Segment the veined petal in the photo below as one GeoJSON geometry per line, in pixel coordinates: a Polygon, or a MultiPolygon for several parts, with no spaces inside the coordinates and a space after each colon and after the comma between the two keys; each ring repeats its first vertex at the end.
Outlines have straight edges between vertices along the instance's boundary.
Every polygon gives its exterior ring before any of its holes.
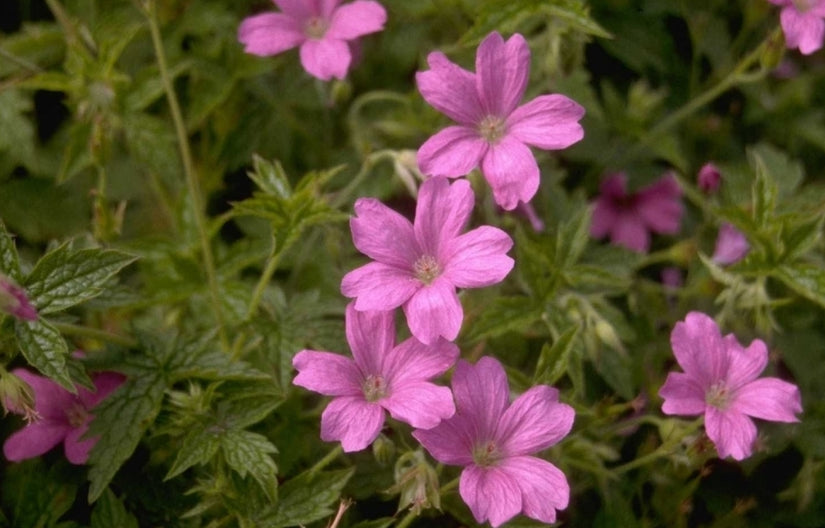
{"type": "Polygon", "coordinates": [[[368,403],[362,398],[346,396],[337,398],[331,401],[322,414],[321,427],[321,439],[325,441],[340,441],[345,452],[351,452],[363,450],[375,440],[380,432],[385,420],[384,409],[376,403],[368,403]]]}
{"type": "Polygon", "coordinates": [[[435,342],[441,337],[451,341],[455,339],[459,333],[463,317],[463,309],[455,291],[455,287],[441,276],[432,283],[419,289],[403,307],[411,333],[420,341],[425,344],[431,344],[435,342]]]}
{"type": "Polygon", "coordinates": [[[47,452],[63,440],[72,429],[67,423],[60,423],[45,419],[27,425],[22,429],[12,434],[4,443],[3,450],[6,459],[14,462],[18,462],[27,459],[37,457],[47,452]]]}
{"type": "Polygon", "coordinates": [[[507,127],[508,133],[521,142],[540,148],[548,150],[553,150],[566,148],[582,139],[584,134],[583,128],[578,122],[584,115],[585,111],[583,107],[568,97],[558,94],[540,96],[517,108],[507,119],[507,127]]]}
{"type": "Polygon", "coordinates": [[[750,456],[752,452],[752,446],[757,434],[756,427],[752,420],[746,415],[731,409],[724,411],[708,406],[705,418],[705,426],[708,437],[712,440],[716,447],[720,458],[724,458],[729,455],[736,460],[742,460],[750,456]]]}
{"type": "Polygon", "coordinates": [[[309,0],[315,2],[317,6],[317,11],[323,18],[329,19],[334,13],[341,0],[309,0]]]}
{"type": "Polygon", "coordinates": [[[562,471],[551,463],[535,457],[522,456],[509,458],[503,461],[499,467],[501,471],[506,472],[517,484],[520,489],[522,498],[522,511],[524,515],[545,523],[553,523],[556,519],[556,510],[562,510],[568,506],[570,490],[566,477],[562,471]]]}
{"type": "Polygon", "coordinates": [[[795,415],[802,412],[800,392],[796,385],[773,377],[768,377],[755,380],[739,388],[731,405],[730,409],[753,417],[771,421],[786,422],[799,422],[795,415]]]}
{"type": "Polygon", "coordinates": [[[443,273],[446,278],[457,287],[466,288],[486,287],[502,281],[512,269],[514,265],[514,260],[505,254],[512,248],[513,242],[509,235],[500,229],[490,226],[481,226],[449,241],[443,249],[444,256],[443,260],[445,267],[443,273]]]}
{"type": "Polygon", "coordinates": [[[389,385],[428,380],[444,373],[456,363],[460,352],[455,344],[442,338],[429,345],[425,345],[412,336],[388,352],[385,357],[382,371],[389,385]]]}
{"type": "Polygon", "coordinates": [[[458,180],[451,184],[445,177],[434,177],[425,181],[420,187],[417,201],[414,226],[415,238],[423,253],[438,258],[442,253],[441,249],[447,245],[461,233],[469,220],[474,204],[474,195],[469,183],[465,180],[458,180]]]}
{"type": "Polygon", "coordinates": [[[326,81],[333,78],[344,79],[348,71],[352,58],[347,41],[325,37],[321,39],[309,39],[303,42],[300,47],[300,54],[301,64],[308,73],[317,78],[326,81]]]}
{"type": "Polygon", "coordinates": [[[825,36],[825,20],[810,13],[801,13],[791,6],[788,6],[781,11],[780,15],[780,19],[788,48],[798,48],[801,53],[807,55],[819,50],[823,44],[823,36],[825,36]]]}
{"type": "Polygon", "coordinates": [[[88,410],[93,408],[125,382],[126,377],[120,373],[108,371],[110,372],[102,372],[94,375],[92,379],[97,391],[92,392],[82,387],[78,387],[78,398],[88,410]]]}
{"type": "Polygon", "coordinates": [[[427,430],[417,429],[412,434],[430,454],[435,459],[443,464],[465,466],[473,463],[472,454],[475,426],[472,421],[461,415],[456,414],[451,417],[440,422],[436,427],[427,430]]]}
{"type": "Polygon", "coordinates": [[[686,315],[684,322],[679,322],[675,325],[670,338],[672,348],[677,361],[687,375],[694,379],[705,390],[715,383],[724,380],[728,371],[728,354],[717,324],[713,319],[701,312],[691,312],[686,315]]]}
{"type": "Polygon", "coordinates": [[[465,175],[472,171],[478,165],[488,148],[488,143],[481,138],[475,129],[464,126],[450,126],[432,136],[422,144],[417,153],[417,159],[421,172],[426,175],[456,177],[465,175]]]}
{"type": "Polygon", "coordinates": [[[346,317],[345,321],[347,341],[352,351],[355,362],[360,369],[361,375],[382,374],[384,370],[385,357],[395,345],[395,324],[393,311],[360,311],[355,309],[355,303],[350,303],[346,309],[346,317]]]}
{"type": "Polygon", "coordinates": [[[273,0],[279,9],[286,14],[297,19],[297,20],[302,21],[312,16],[316,16],[320,15],[320,11],[318,11],[315,2],[309,2],[306,0],[273,0]]]}
{"type": "Polygon", "coordinates": [[[473,438],[478,439],[492,439],[498,427],[499,422],[509,403],[509,387],[506,374],[500,362],[493,358],[486,356],[480,359],[475,366],[459,359],[452,380],[452,386],[458,413],[473,423],[474,427],[473,438]]]}
{"type": "Polygon", "coordinates": [[[334,353],[309,350],[303,350],[295,355],[292,362],[298,373],[294,379],[293,384],[327,396],[363,396],[362,386],[363,376],[351,359],[334,353]]]}
{"type": "Polygon", "coordinates": [[[98,437],[88,438],[82,438],[88,430],[88,424],[83,426],[73,429],[66,435],[64,442],[64,452],[67,459],[70,463],[77,465],[85,464],[88,460],[89,454],[92,449],[99,439],[98,437]]]}
{"type": "Polygon", "coordinates": [[[48,378],[34,374],[25,369],[17,368],[12,371],[13,374],[28,384],[31,388],[34,394],[35,404],[35,409],[40,416],[46,421],[51,420],[56,423],[68,423],[65,414],[65,409],[71,407],[75,402],[75,396],[48,378]]]}
{"type": "Polygon", "coordinates": [[[497,467],[482,468],[472,465],[465,468],[461,475],[459,485],[459,493],[472,512],[477,522],[481,523],[488,520],[493,527],[497,527],[517,515],[522,509],[522,496],[519,484],[504,469],[497,467]]]}
{"type": "Polygon", "coordinates": [[[516,399],[503,414],[496,432],[496,439],[502,451],[507,456],[518,456],[534,454],[555,444],[569,433],[572,427],[575,413],[571,406],[558,402],[558,390],[545,385],[540,385],[531,388],[516,399]]]}
{"type": "Polygon", "coordinates": [[[265,13],[246,18],[241,23],[238,33],[238,39],[245,47],[245,52],[260,56],[274,55],[297,46],[307,39],[297,21],[289,16],[277,13],[265,13]]]}
{"type": "Polygon", "coordinates": [[[412,265],[419,255],[412,224],[404,217],[374,198],[361,198],[356,201],[354,208],[356,216],[349,220],[354,244],[358,250],[372,259],[402,269],[412,269],[412,265]]]}
{"type": "Polygon", "coordinates": [[[755,380],[760,375],[767,365],[768,361],[768,353],[767,346],[763,341],[756,339],[745,349],[732,333],[723,337],[723,343],[727,351],[729,364],[726,378],[728,387],[733,390],[755,380]]]}
{"type": "Polygon", "coordinates": [[[659,395],[665,400],[662,407],[662,411],[666,414],[671,415],[695,415],[704,414],[706,405],[705,398],[705,391],[694,378],[684,373],[676,372],[672,372],[668,374],[665,383],[659,391],[659,395]]]}
{"type": "Polygon", "coordinates": [[[527,146],[511,136],[504,136],[496,144],[491,146],[482,160],[482,172],[485,178],[491,186],[496,203],[506,210],[514,210],[519,201],[528,202],[532,199],[538,189],[540,180],[538,164],[527,146]]]}
{"type": "Polygon", "coordinates": [[[389,411],[392,417],[409,424],[416,428],[427,429],[435,427],[443,420],[451,417],[455,413],[455,409],[452,394],[449,388],[422,381],[420,382],[409,382],[390,387],[391,395],[379,401],[384,408],[389,411]]]}
{"type": "Polygon", "coordinates": [[[410,271],[397,268],[378,262],[371,262],[348,273],[342,278],[341,291],[344,296],[356,299],[355,306],[356,310],[373,310],[380,311],[393,310],[410,299],[413,295],[423,284],[412,276],[410,271]]]}
{"type": "Polygon", "coordinates": [[[422,96],[428,104],[460,124],[475,128],[484,116],[475,86],[475,75],[450,61],[443,53],[433,52],[428,55],[427,60],[430,70],[416,73],[416,82],[422,96]]]}
{"type": "Polygon", "coordinates": [[[330,25],[325,36],[329,38],[345,40],[351,40],[367,34],[377,32],[382,30],[387,19],[387,14],[382,5],[375,1],[369,0],[355,0],[357,1],[338,7],[332,14],[330,25]]]}
{"type": "Polygon", "coordinates": [[[525,91],[529,77],[530,65],[530,50],[523,36],[515,33],[506,43],[498,32],[493,32],[484,39],[479,46],[476,57],[476,85],[482,106],[487,114],[504,118],[515,110],[525,91]]]}

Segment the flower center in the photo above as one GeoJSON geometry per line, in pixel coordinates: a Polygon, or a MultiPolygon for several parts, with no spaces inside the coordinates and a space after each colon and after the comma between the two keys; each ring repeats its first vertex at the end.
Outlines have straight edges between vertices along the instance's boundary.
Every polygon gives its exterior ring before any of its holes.
{"type": "Polygon", "coordinates": [[[706,403],[711,406],[723,411],[728,407],[733,396],[724,382],[717,382],[708,389],[705,396],[706,403]]]}
{"type": "Polygon", "coordinates": [[[86,423],[90,415],[82,404],[75,402],[69,408],[65,410],[65,414],[70,425],[74,428],[80,427],[86,423]]]}
{"type": "Polygon", "coordinates": [[[386,382],[382,376],[378,375],[368,375],[362,385],[362,389],[366,400],[371,403],[375,402],[387,396],[387,387],[386,382]]]}
{"type": "Polygon", "coordinates": [[[482,119],[478,126],[478,130],[481,136],[489,143],[494,144],[506,134],[506,125],[505,120],[497,116],[489,115],[482,119]]]}
{"type": "Polygon", "coordinates": [[[413,270],[416,278],[426,285],[431,284],[433,280],[439,276],[441,271],[437,261],[434,257],[425,254],[418,258],[413,265],[413,270]]]}
{"type": "Polygon", "coordinates": [[[304,31],[307,36],[312,39],[322,39],[329,28],[329,23],[321,17],[311,17],[306,23],[304,27],[304,31]]]}
{"type": "Polygon", "coordinates": [[[498,450],[494,441],[488,441],[475,446],[472,453],[474,464],[480,467],[489,467],[495,465],[501,458],[501,454],[498,450]]]}

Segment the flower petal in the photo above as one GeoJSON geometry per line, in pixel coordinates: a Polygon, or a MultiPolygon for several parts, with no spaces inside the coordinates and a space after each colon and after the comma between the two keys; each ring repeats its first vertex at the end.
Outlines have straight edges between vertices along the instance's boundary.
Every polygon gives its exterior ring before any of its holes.
{"type": "Polygon", "coordinates": [[[724,458],[730,455],[736,460],[743,460],[751,455],[753,443],[756,437],[756,426],[748,416],[732,409],[721,411],[713,407],[708,406],[705,418],[705,426],[708,437],[712,440],[716,447],[720,458],[724,458]]]}
{"type": "Polygon", "coordinates": [[[677,361],[687,375],[694,379],[705,390],[715,383],[725,379],[728,371],[728,356],[724,342],[715,321],[703,313],[694,311],[687,314],[683,323],[679,322],[675,325],[670,338],[672,348],[677,361]]]}
{"type": "Polygon", "coordinates": [[[427,60],[430,70],[416,73],[416,82],[422,96],[428,104],[460,124],[474,128],[484,116],[475,86],[475,75],[450,61],[443,53],[433,52],[428,55],[427,60]]]}
{"type": "Polygon", "coordinates": [[[351,359],[334,353],[309,350],[303,350],[295,355],[292,362],[298,373],[293,380],[293,384],[327,396],[363,396],[361,385],[363,381],[363,376],[351,359]]]}
{"type": "Polygon", "coordinates": [[[402,384],[407,382],[428,380],[444,373],[455,364],[460,353],[459,348],[453,343],[442,338],[430,345],[425,345],[415,338],[411,337],[389,351],[384,360],[383,372],[388,384],[402,384]]]}
{"type": "Polygon", "coordinates": [[[325,37],[321,39],[309,39],[303,42],[300,47],[300,57],[302,66],[311,75],[319,79],[327,81],[333,78],[342,79],[346,77],[352,58],[347,41],[325,37]]]}
{"type": "Polygon", "coordinates": [[[378,402],[389,411],[392,417],[409,424],[416,428],[427,429],[435,427],[443,420],[451,417],[456,412],[450,388],[438,386],[431,382],[408,382],[398,386],[392,386],[390,396],[378,402]]]}
{"type": "Polygon", "coordinates": [[[556,519],[556,510],[562,510],[568,506],[570,490],[566,477],[562,471],[551,463],[535,457],[522,456],[509,458],[503,461],[499,467],[510,476],[520,489],[522,498],[522,511],[524,515],[545,523],[553,523],[556,519]]]}
{"type": "Polygon", "coordinates": [[[416,243],[412,225],[409,220],[374,198],[361,198],[356,201],[354,208],[356,215],[350,221],[354,246],[362,253],[379,262],[403,269],[412,269],[412,265],[419,255],[419,250],[416,243]]]}
{"type": "Polygon", "coordinates": [[[414,225],[415,238],[422,251],[426,254],[437,258],[442,254],[441,250],[463,231],[471,215],[474,203],[474,194],[467,180],[459,180],[451,184],[445,177],[435,177],[427,180],[420,187],[417,201],[414,225]]]}
{"type": "Polygon", "coordinates": [[[509,386],[504,368],[499,361],[491,357],[484,356],[474,366],[460,359],[457,364],[452,379],[452,386],[458,413],[474,423],[474,439],[492,439],[498,427],[499,422],[509,403],[509,386]]]}
{"type": "Polygon", "coordinates": [[[712,256],[712,260],[717,263],[723,265],[730,265],[735,263],[744,258],[750,250],[750,246],[745,235],[730,224],[724,223],[720,227],[715,245],[714,252],[712,256]]]}
{"type": "Polygon", "coordinates": [[[297,46],[307,39],[297,22],[292,17],[277,13],[265,13],[246,18],[241,23],[238,33],[238,39],[245,47],[245,52],[260,56],[274,55],[297,46]]]}
{"type": "Polygon", "coordinates": [[[795,414],[802,412],[800,392],[796,385],[773,377],[769,377],[755,380],[740,388],[736,393],[735,398],[731,405],[731,409],[749,416],[771,421],[786,422],[799,422],[795,414]]]}
{"type": "Polygon", "coordinates": [[[673,175],[667,175],[637,193],[636,210],[638,214],[653,232],[671,234],[678,232],[683,211],[680,198],[681,192],[678,182],[673,175]]]}
{"type": "Polygon", "coordinates": [[[726,375],[727,385],[732,391],[756,379],[766,367],[768,362],[768,353],[767,346],[763,341],[756,339],[745,349],[732,333],[723,337],[723,343],[728,355],[729,367],[726,375]]]}
{"type": "Polygon", "coordinates": [[[512,269],[514,265],[514,260],[505,254],[512,248],[513,242],[509,235],[500,229],[489,226],[481,226],[450,241],[443,249],[444,256],[443,260],[445,267],[443,274],[447,279],[457,287],[466,288],[486,287],[502,281],[512,269]]]}
{"type": "Polygon", "coordinates": [[[810,13],[800,13],[794,7],[788,6],[781,11],[780,15],[780,19],[788,48],[798,48],[801,54],[807,55],[819,50],[823,44],[823,36],[825,36],[825,20],[810,13]]]}
{"type": "Polygon", "coordinates": [[[459,493],[472,512],[477,522],[481,523],[488,520],[493,527],[497,527],[517,515],[522,509],[522,494],[518,484],[504,469],[497,467],[481,468],[473,465],[465,468],[460,477],[459,493]]]}
{"type": "Polygon", "coordinates": [[[585,112],[583,107],[568,97],[558,94],[540,96],[517,108],[507,119],[507,131],[516,139],[524,143],[543,149],[556,150],[566,148],[582,139],[584,134],[583,128],[578,122],[583,116],[585,112]]]}
{"type": "Polygon", "coordinates": [[[648,251],[650,244],[650,235],[647,228],[642,220],[635,211],[621,211],[615,220],[611,233],[611,243],[615,245],[620,245],[637,252],[643,253],[648,251]]]}
{"type": "Polygon", "coordinates": [[[78,387],[78,397],[83,404],[87,409],[91,409],[98,405],[99,403],[123,384],[126,380],[126,376],[116,372],[109,371],[96,374],[91,378],[96,388],[96,392],[92,392],[82,387],[78,387]]]}
{"type": "Polygon", "coordinates": [[[482,173],[492,188],[496,203],[506,210],[514,210],[519,201],[528,202],[532,199],[538,189],[540,180],[538,164],[527,146],[511,136],[505,136],[489,149],[482,159],[482,173]]]}
{"type": "Polygon", "coordinates": [[[64,439],[64,452],[67,459],[70,463],[77,465],[85,464],[88,460],[90,451],[98,441],[98,437],[89,438],[83,439],[82,437],[88,430],[88,424],[71,430],[64,439]]]}
{"type": "Polygon", "coordinates": [[[573,424],[575,413],[571,406],[558,402],[558,390],[545,385],[538,385],[530,389],[517,398],[503,414],[497,429],[496,438],[503,453],[507,456],[518,456],[532,454],[552,446],[569,433],[573,424]]]}
{"type": "Polygon", "coordinates": [[[601,238],[612,231],[618,220],[620,212],[615,206],[613,200],[604,196],[599,196],[594,203],[590,228],[590,235],[595,238],[601,238]]]}
{"type": "Polygon", "coordinates": [[[451,341],[457,337],[463,320],[463,309],[455,291],[455,287],[442,277],[438,277],[433,283],[418,290],[403,307],[411,333],[420,341],[425,344],[431,344],[437,341],[440,336],[451,341]]]}
{"type": "Polygon", "coordinates": [[[3,450],[6,459],[14,462],[18,462],[27,459],[37,457],[47,452],[63,440],[72,429],[67,423],[60,423],[44,419],[27,425],[22,429],[12,434],[4,443],[3,450]]]}
{"type": "Polygon", "coordinates": [[[345,321],[347,341],[352,351],[355,362],[360,369],[362,375],[379,374],[384,372],[383,364],[386,356],[395,344],[395,330],[394,313],[390,311],[360,311],[355,309],[355,303],[350,303],[346,309],[346,317],[345,321]]]}
{"type": "Polygon", "coordinates": [[[307,2],[307,0],[273,0],[277,7],[286,14],[301,21],[312,16],[316,16],[320,15],[320,11],[312,9],[316,7],[315,2],[307,2]]]}
{"type": "Polygon", "coordinates": [[[322,414],[321,427],[321,439],[325,441],[340,441],[345,452],[351,452],[363,450],[375,440],[383,427],[385,417],[383,408],[379,404],[366,402],[363,398],[346,396],[337,398],[331,401],[322,414]]]}
{"type": "Polygon", "coordinates": [[[412,434],[430,454],[434,459],[444,464],[465,466],[473,463],[472,453],[474,438],[474,423],[466,417],[456,414],[451,417],[442,421],[432,429],[416,429],[412,434]]]}
{"type": "Polygon", "coordinates": [[[444,176],[453,177],[464,176],[477,167],[488,148],[488,143],[481,138],[475,129],[462,126],[450,126],[432,136],[422,144],[417,153],[417,158],[420,170],[423,174],[431,176],[444,176]]]}
{"type": "Polygon", "coordinates": [[[368,310],[386,311],[395,309],[410,299],[417,290],[423,286],[421,282],[414,278],[410,272],[378,262],[371,262],[348,273],[342,278],[341,291],[345,297],[356,298],[355,307],[358,311],[368,310]]]}
{"type": "Polygon", "coordinates": [[[706,408],[705,397],[705,391],[694,378],[684,373],[676,372],[670,372],[664,384],[659,391],[659,395],[665,400],[662,407],[662,411],[666,414],[671,415],[696,415],[703,414],[706,408]]]}
{"type": "Polygon", "coordinates": [[[529,77],[530,65],[530,50],[523,36],[515,33],[506,43],[498,32],[493,32],[482,41],[478,48],[476,58],[476,85],[480,100],[486,114],[504,118],[515,110],[525,91],[529,77]]]}
{"type": "Polygon", "coordinates": [[[380,31],[384,28],[387,18],[386,10],[378,2],[370,0],[359,0],[339,7],[332,13],[330,25],[324,37],[345,40],[351,40],[364,35],[380,31]]]}
{"type": "Polygon", "coordinates": [[[12,371],[13,374],[28,384],[31,388],[34,394],[35,404],[35,409],[40,416],[45,420],[51,420],[57,423],[68,423],[65,414],[65,409],[71,407],[75,402],[75,396],[50,379],[45,377],[34,374],[25,369],[17,368],[12,371]]]}

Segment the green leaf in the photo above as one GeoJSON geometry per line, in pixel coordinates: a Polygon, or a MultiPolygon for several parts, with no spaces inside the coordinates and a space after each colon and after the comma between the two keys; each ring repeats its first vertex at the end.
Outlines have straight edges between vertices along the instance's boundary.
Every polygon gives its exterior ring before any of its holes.
{"type": "Polygon", "coordinates": [[[335,512],[329,506],[339,499],[341,491],[354,472],[354,468],[323,472],[306,472],[290,480],[281,486],[278,507],[270,520],[272,528],[277,528],[308,524],[328,516],[335,512]]]}
{"type": "Polygon", "coordinates": [[[62,515],[67,512],[74,502],[77,491],[77,482],[67,471],[66,466],[57,464],[49,467],[40,457],[20,463],[7,465],[2,483],[0,497],[3,507],[11,516],[11,527],[53,527],[62,515]]]}
{"type": "Polygon", "coordinates": [[[15,321],[15,331],[20,350],[28,362],[46,376],[54,380],[71,392],[76,392],[67,367],[68,345],[56,328],[40,317],[37,321],[15,321]]]}
{"type": "Polygon", "coordinates": [[[93,510],[91,516],[91,528],[138,528],[138,523],[136,518],[126,510],[123,504],[115,495],[111,490],[107,488],[98,501],[93,510]]]}
{"type": "Polygon", "coordinates": [[[277,467],[270,454],[277,452],[276,448],[267,438],[260,434],[244,430],[228,430],[220,438],[221,450],[228,465],[242,477],[250,474],[260,485],[270,498],[274,500],[278,484],[277,477],[277,467]]]}
{"type": "Polygon", "coordinates": [[[292,189],[288,177],[279,161],[270,162],[257,155],[253,155],[253,162],[254,171],[248,175],[264,193],[283,199],[289,199],[292,195],[292,189]]]}
{"type": "Polygon", "coordinates": [[[590,209],[582,204],[576,211],[572,218],[560,224],[556,234],[556,252],[555,257],[557,265],[562,268],[567,268],[574,264],[578,261],[586,246],[590,238],[589,232],[591,212],[590,209]]]}
{"type": "Polygon", "coordinates": [[[792,265],[784,265],[774,269],[772,276],[780,280],[799,295],[825,307],[825,269],[824,267],[806,263],[796,263],[792,265]]]}
{"type": "Polygon", "coordinates": [[[217,452],[220,445],[220,437],[218,433],[211,431],[211,427],[204,424],[189,431],[184,438],[176,456],[174,463],[167,473],[164,480],[168,480],[175,477],[191,467],[200,464],[204,464],[211,460],[217,452]]]}
{"type": "Polygon", "coordinates": [[[777,186],[773,174],[769,171],[767,166],[759,151],[755,150],[749,150],[749,161],[756,175],[752,188],[753,217],[757,225],[763,228],[768,226],[775,210],[778,192],[777,186]]]}
{"type": "Polygon", "coordinates": [[[552,346],[545,344],[541,351],[534,376],[534,383],[541,384],[554,385],[566,372],[568,367],[570,354],[574,347],[578,338],[580,326],[571,326],[560,335],[555,341],[552,346]]]}
{"type": "Polygon", "coordinates": [[[783,257],[788,260],[793,260],[803,255],[816,244],[821,239],[823,224],[825,221],[825,216],[818,216],[791,226],[785,229],[782,234],[782,240],[784,248],[784,253],[783,257]]]}
{"type": "Polygon", "coordinates": [[[484,307],[482,312],[469,328],[465,337],[469,342],[474,342],[500,336],[509,332],[519,332],[525,330],[541,319],[541,310],[535,306],[533,300],[527,297],[498,297],[484,307]]]}
{"type": "Polygon", "coordinates": [[[60,311],[90,299],[100,294],[111,278],[124,267],[134,261],[135,257],[115,250],[93,249],[72,250],[65,244],[42,256],[26,280],[26,287],[31,301],[37,308],[40,315],[60,311]]]}
{"type": "Polygon", "coordinates": [[[0,219],[0,271],[18,283],[22,281],[22,274],[20,268],[16,247],[13,239],[7,231],[3,222],[0,219]]]}
{"type": "Polygon", "coordinates": [[[168,367],[170,379],[174,382],[185,379],[194,378],[213,380],[226,380],[230,379],[245,380],[266,380],[272,377],[241,360],[234,360],[227,354],[220,349],[217,341],[216,332],[208,332],[193,340],[176,337],[166,346],[170,352],[171,359],[168,367]]]}
{"type": "Polygon", "coordinates": [[[30,95],[16,89],[5,89],[0,92],[0,153],[36,172],[39,164],[35,151],[35,141],[36,135],[32,120],[26,115],[34,109],[30,95]]]}

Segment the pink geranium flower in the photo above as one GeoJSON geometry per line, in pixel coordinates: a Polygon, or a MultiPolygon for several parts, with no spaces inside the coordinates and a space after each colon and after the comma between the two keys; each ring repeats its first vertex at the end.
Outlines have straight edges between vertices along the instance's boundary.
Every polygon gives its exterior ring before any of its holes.
{"type": "Polygon", "coordinates": [[[715,193],[719,188],[721,181],[721,174],[718,168],[715,164],[709,162],[702,166],[699,171],[697,177],[697,183],[699,187],[704,193],[709,194],[715,193]]]}
{"type": "Polygon", "coordinates": [[[557,510],[566,508],[569,500],[569,487],[565,475],[551,463],[531,455],[550,447],[567,435],[573,426],[574,412],[571,407],[558,401],[558,391],[548,386],[537,386],[530,389],[509,405],[509,389],[506,374],[501,364],[493,358],[483,356],[474,367],[465,361],[458,361],[452,381],[457,410],[454,416],[431,430],[414,430],[413,435],[435,459],[444,464],[464,466],[460,479],[459,493],[479,523],[488,520],[495,528],[521,512],[534,519],[547,523],[555,522],[557,510]]]}
{"type": "Polygon", "coordinates": [[[394,316],[392,312],[356,311],[351,303],[346,310],[346,335],[355,360],[334,353],[303,350],[293,358],[293,365],[299,372],[294,380],[294,384],[322,394],[335,397],[323,412],[321,426],[321,438],[326,441],[340,440],[344,451],[349,452],[362,450],[372,443],[381,431],[385,418],[385,409],[394,418],[420,428],[429,428],[438,424],[441,419],[453,416],[455,409],[450,389],[434,385],[428,380],[442,374],[454,364],[459,354],[457,346],[443,339],[432,345],[425,345],[411,337],[395,347],[394,316]]]}
{"type": "Polygon", "coordinates": [[[9,437],[3,445],[4,456],[11,461],[18,461],[39,456],[47,452],[62,441],[66,457],[72,464],[84,464],[88,459],[90,450],[97,443],[97,438],[83,438],[93,418],[92,409],[125,381],[124,375],[112,372],[104,372],[94,375],[92,379],[96,389],[95,393],[78,386],[77,394],[73,394],[48,378],[33,374],[25,369],[15,369],[13,373],[28,384],[34,393],[36,417],[26,426],[9,437]]]}
{"type": "Polygon", "coordinates": [[[496,227],[482,226],[461,235],[469,219],[474,203],[474,195],[468,182],[463,180],[450,184],[445,177],[427,179],[420,187],[414,224],[375,199],[361,198],[355,204],[356,217],[350,221],[355,247],[375,261],[351,271],[343,278],[341,289],[343,295],[356,299],[356,310],[392,310],[402,305],[411,333],[425,344],[435,343],[440,336],[450,340],[457,338],[463,318],[463,311],[455,288],[474,288],[487,286],[500,282],[514,266],[514,260],[506,255],[514,243],[506,233],[496,227]]]}
{"type": "Polygon", "coordinates": [[[650,245],[650,232],[672,234],[678,232],[683,209],[680,199],[681,190],[674,175],[666,175],[652,184],[634,193],[628,193],[626,189],[627,178],[624,173],[617,173],[607,177],[601,184],[601,194],[595,203],[590,230],[592,236],[600,238],[610,234],[612,244],[621,245],[638,252],[647,252],[650,245]]]}
{"type": "Polygon", "coordinates": [[[476,59],[476,74],[468,72],[450,61],[440,52],[431,53],[427,59],[430,69],[416,74],[417,84],[424,99],[432,106],[458,123],[441,131],[426,141],[417,152],[420,169],[425,175],[456,177],[465,175],[478,166],[492,188],[495,200],[504,209],[513,210],[520,201],[529,202],[539,187],[539,168],[528,144],[545,150],[563,149],[582,139],[584,131],[578,122],[584,114],[584,108],[564,95],[543,95],[523,105],[517,106],[524,95],[529,76],[530,51],[524,38],[518,33],[505,42],[499,33],[495,32],[485,38],[478,48],[476,59]]]}
{"type": "Polygon", "coordinates": [[[728,223],[723,223],[719,230],[712,259],[715,262],[722,265],[728,265],[736,263],[745,257],[750,250],[750,246],[744,234],[728,223]]]}
{"type": "Polygon", "coordinates": [[[29,300],[24,290],[8,277],[0,272],[0,311],[11,315],[20,320],[33,321],[38,319],[38,314],[36,310],[29,300]]]}
{"type": "Polygon", "coordinates": [[[781,6],[780,21],[785,37],[787,47],[792,49],[797,47],[802,54],[808,55],[822,48],[825,34],[825,0],[768,0],[773,4],[781,6]]]}
{"type": "Polygon", "coordinates": [[[768,363],[768,352],[765,343],[757,338],[745,349],[732,334],[722,337],[715,321],[703,313],[690,312],[683,321],[676,324],[671,335],[671,344],[677,361],[685,373],[670,372],[659,394],[664,400],[663,413],[673,415],[704,415],[707,435],[716,446],[719,456],[723,458],[729,455],[738,461],[750,456],[756,435],[756,427],[751,418],[783,422],[798,422],[795,414],[802,411],[799,389],[795,385],[773,377],[757,379],[768,363]]]}
{"type": "Polygon", "coordinates": [[[348,43],[361,36],[382,30],[387,18],[385,9],[377,1],[361,0],[339,6],[340,0],[273,0],[283,13],[265,13],[246,18],[239,27],[238,40],[245,45],[245,52],[264,57],[276,54],[300,45],[300,60],[305,70],[311,75],[325,81],[333,78],[342,79],[346,76],[352,60],[352,54],[348,43]]]}

